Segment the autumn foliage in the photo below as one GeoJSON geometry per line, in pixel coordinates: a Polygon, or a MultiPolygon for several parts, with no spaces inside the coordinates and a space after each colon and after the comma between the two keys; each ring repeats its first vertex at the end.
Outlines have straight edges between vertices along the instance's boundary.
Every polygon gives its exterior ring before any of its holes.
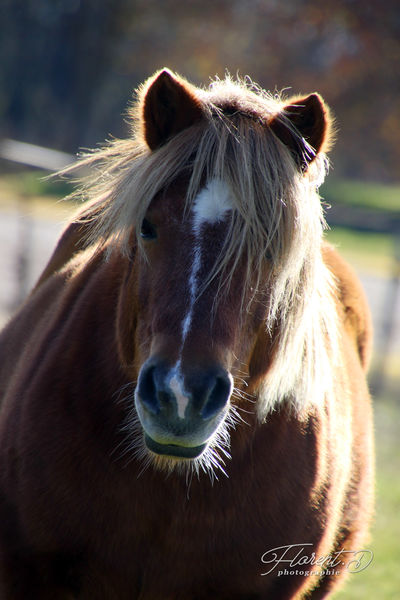
{"type": "Polygon", "coordinates": [[[2,0],[0,25],[0,109],[3,121],[2,133],[18,139],[74,151],[83,146],[91,146],[110,134],[123,136],[120,119],[134,87],[157,69],[168,66],[198,84],[206,84],[212,76],[224,74],[226,68],[233,74],[248,75],[270,91],[291,87],[287,94],[319,91],[332,108],[336,117],[339,133],[332,160],[336,175],[393,181],[398,178],[400,159],[400,10],[397,0],[326,0],[322,3],[314,0],[217,0],[162,0],[2,0]]]}

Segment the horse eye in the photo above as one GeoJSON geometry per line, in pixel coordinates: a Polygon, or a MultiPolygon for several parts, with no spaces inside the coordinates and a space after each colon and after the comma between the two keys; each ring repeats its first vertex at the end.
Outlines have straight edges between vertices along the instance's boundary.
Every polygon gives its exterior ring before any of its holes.
{"type": "Polygon", "coordinates": [[[140,236],[144,239],[149,240],[155,239],[157,236],[156,230],[154,226],[146,219],[144,219],[141,226],[140,236]]]}

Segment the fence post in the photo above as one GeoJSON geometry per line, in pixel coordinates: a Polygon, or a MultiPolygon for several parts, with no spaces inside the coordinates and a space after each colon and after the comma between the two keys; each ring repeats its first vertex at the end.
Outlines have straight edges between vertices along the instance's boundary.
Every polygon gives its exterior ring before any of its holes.
{"type": "Polygon", "coordinates": [[[31,204],[26,194],[20,193],[17,200],[17,212],[18,228],[17,247],[15,257],[16,285],[15,294],[12,303],[12,310],[17,309],[27,296],[29,289],[29,284],[30,260],[33,247],[33,220],[29,210],[31,204]]]}
{"type": "Polygon", "coordinates": [[[371,387],[374,395],[378,397],[384,392],[385,386],[385,380],[387,373],[387,368],[390,358],[390,354],[395,328],[396,312],[396,308],[398,300],[398,295],[400,291],[400,232],[394,234],[394,243],[393,268],[392,275],[388,282],[384,308],[382,328],[382,346],[379,350],[379,357],[376,371],[371,383],[371,387]]]}

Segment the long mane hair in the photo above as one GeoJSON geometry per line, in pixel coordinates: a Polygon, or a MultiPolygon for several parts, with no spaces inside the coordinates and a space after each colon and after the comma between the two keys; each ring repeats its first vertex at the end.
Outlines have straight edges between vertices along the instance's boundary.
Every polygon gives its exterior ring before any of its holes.
{"type": "MultiPolygon", "coordinates": [[[[279,333],[272,364],[258,389],[257,406],[260,421],[285,400],[299,413],[321,400],[332,390],[334,365],[337,359],[337,333],[334,280],[323,261],[321,249],[325,223],[318,188],[325,176],[328,161],[322,152],[316,156],[305,173],[300,171],[288,149],[264,123],[276,117],[291,128],[283,110],[284,98],[267,94],[248,80],[234,80],[228,76],[223,80],[215,80],[207,90],[191,88],[204,105],[205,118],[179,133],[163,146],[151,152],[143,138],[142,104],[147,85],[138,90],[136,103],[128,110],[132,133],[129,139],[111,141],[102,148],[82,156],[72,169],[93,167],[93,174],[83,182],[76,194],[89,201],[77,217],[89,223],[88,245],[107,248],[108,253],[117,251],[127,256],[131,254],[132,229],[138,232],[152,198],[180,177],[189,175],[186,203],[188,209],[206,180],[221,179],[230,189],[234,204],[228,234],[222,249],[216,258],[213,271],[203,286],[218,275],[228,286],[240,257],[246,256],[248,268],[242,288],[268,286],[270,297],[265,328],[270,332],[278,328],[279,333]],[[271,266],[267,283],[264,279],[266,255],[271,266]]],[[[144,252],[137,235],[138,252],[144,252]]],[[[306,147],[306,152],[313,154],[312,147],[306,147]]],[[[300,135],[294,128],[291,135],[300,135]]]]}

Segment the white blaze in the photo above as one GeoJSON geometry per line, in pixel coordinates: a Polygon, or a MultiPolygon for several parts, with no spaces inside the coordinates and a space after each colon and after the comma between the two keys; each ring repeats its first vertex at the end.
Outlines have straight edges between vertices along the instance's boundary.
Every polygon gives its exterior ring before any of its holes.
{"type": "Polygon", "coordinates": [[[211,225],[223,221],[228,211],[232,210],[232,203],[229,189],[223,181],[217,179],[213,179],[202,189],[194,200],[193,213],[193,221],[192,228],[195,235],[195,239],[194,254],[191,273],[189,280],[190,302],[188,312],[185,317],[182,324],[182,348],[190,328],[193,314],[193,310],[198,289],[198,274],[200,270],[202,261],[201,246],[201,232],[202,226],[207,224],[211,225]]]}
{"type": "Polygon", "coordinates": [[[169,383],[170,388],[174,394],[177,404],[177,412],[179,418],[183,419],[185,415],[185,411],[189,401],[189,397],[185,393],[183,386],[182,378],[179,371],[180,367],[180,363],[178,362],[174,370],[175,371],[169,383]]]}
{"type": "Polygon", "coordinates": [[[193,207],[194,218],[193,229],[198,237],[202,224],[214,224],[223,221],[228,211],[232,209],[231,195],[228,187],[222,180],[215,179],[210,181],[204,189],[200,191],[194,202],[194,209],[193,207]]]}
{"type": "Polygon", "coordinates": [[[193,317],[194,307],[199,286],[198,277],[202,262],[201,231],[203,225],[212,225],[222,221],[226,218],[227,213],[232,209],[232,203],[229,189],[223,181],[216,179],[209,181],[206,187],[202,189],[194,200],[192,229],[195,236],[195,240],[191,273],[189,279],[189,307],[181,325],[182,337],[179,359],[171,372],[170,387],[176,397],[177,405],[177,410],[179,418],[184,418],[185,411],[190,398],[185,393],[183,383],[183,378],[180,371],[182,350],[188,333],[190,330],[193,317]]]}

